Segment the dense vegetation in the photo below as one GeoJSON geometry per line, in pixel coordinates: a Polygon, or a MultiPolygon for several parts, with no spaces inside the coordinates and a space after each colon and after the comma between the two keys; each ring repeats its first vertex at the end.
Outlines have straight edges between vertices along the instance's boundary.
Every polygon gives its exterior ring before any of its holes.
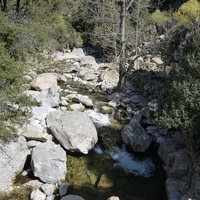
{"type": "MultiPolygon", "coordinates": [[[[106,58],[111,60],[122,55],[122,43],[123,43],[120,30],[122,26],[122,10],[123,0],[100,1],[88,0],[18,0],[14,1],[0,0],[0,107],[0,137],[9,135],[7,127],[13,120],[16,121],[16,113],[23,115],[21,107],[30,103],[29,99],[25,98],[22,94],[25,84],[24,75],[29,66],[27,61],[34,57],[36,59],[38,54],[45,50],[48,52],[82,46],[84,44],[96,46],[101,50],[106,58]],[[15,104],[19,105],[18,109],[13,109],[15,104]]],[[[175,1],[147,0],[143,1],[139,0],[131,1],[126,1],[126,19],[124,27],[126,49],[125,56],[138,54],[138,47],[144,42],[150,43],[150,51],[159,53],[162,57],[166,65],[169,64],[174,66],[166,81],[166,85],[163,91],[162,100],[164,108],[160,120],[161,124],[173,129],[182,132],[186,142],[191,149],[196,149],[200,143],[199,138],[200,100],[199,62],[199,49],[200,43],[199,36],[199,20],[200,6],[198,0],[189,0],[175,1]],[[162,34],[165,36],[163,41],[158,42],[158,36],[162,34]]]]}

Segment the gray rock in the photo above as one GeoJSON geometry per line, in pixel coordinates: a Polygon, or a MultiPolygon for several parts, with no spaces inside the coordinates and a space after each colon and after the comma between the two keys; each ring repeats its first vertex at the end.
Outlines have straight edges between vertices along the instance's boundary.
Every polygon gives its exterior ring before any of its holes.
{"type": "Polygon", "coordinates": [[[42,144],[42,142],[33,140],[30,141],[29,142],[28,140],[27,145],[29,149],[32,148],[33,148],[42,144]]]}
{"type": "Polygon", "coordinates": [[[77,104],[78,103],[70,105],[70,110],[73,111],[78,111],[82,112],[86,109],[81,103],[77,104]]]}
{"type": "Polygon", "coordinates": [[[40,91],[51,88],[54,88],[59,89],[59,86],[57,84],[57,80],[58,78],[56,74],[50,73],[45,73],[37,75],[31,83],[31,88],[36,89],[34,90],[40,91]]]}
{"type": "Polygon", "coordinates": [[[161,58],[157,57],[154,57],[153,56],[152,61],[158,65],[162,65],[163,64],[163,60],[162,62],[161,58]]]}
{"type": "Polygon", "coordinates": [[[80,61],[81,65],[84,66],[85,64],[85,66],[89,65],[91,69],[92,68],[97,70],[99,66],[98,65],[96,62],[95,58],[91,56],[85,56],[81,58],[80,61]]]}
{"type": "Polygon", "coordinates": [[[72,101],[76,103],[82,103],[84,106],[89,107],[93,107],[93,103],[91,99],[87,96],[86,95],[74,94],[72,97],[72,101]]]}
{"type": "Polygon", "coordinates": [[[114,90],[112,89],[116,88],[119,80],[119,73],[115,70],[110,70],[106,72],[105,73],[103,77],[101,88],[104,92],[105,91],[109,89],[114,90]]]}
{"type": "Polygon", "coordinates": [[[0,140],[0,160],[1,158],[0,165],[0,175],[1,179],[0,184],[0,191],[4,192],[11,187],[14,179],[16,175],[23,171],[23,170],[27,157],[30,153],[30,151],[28,149],[25,138],[22,136],[20,136],[16,138],[8,143],[4,143],[4,142],[0,140]]]}
{"type": "Polygon", "coordinates": [[[84,200],[81,196],[75,195],[69,195],[62,197],[61,200],[84,200]]]}
{"type": "Polygon", "coordinates": [[[45,200],[46,199],[46,195],[38,189],[33,191],[32,191],[30,195],[30,199],[33,200],[45,200]]]}
{"type": "Polygon", "coordinates": [[[53,88],[50,88],[42,90],[38,96],[36,96],[36,100],[41,104],[41,106],[45,107],[49,107],[54,108],[59,106],[60,97],[58,92],[57,89],[53,88]]]}
{"type": "Polygon", "coordinates": [[[46,199],[47,200],[53,200],[57,197],[54,195],[49,195],[51,196],[47,196],[46,199]]]}
{"type": "Polygon", "coordinates": [[[48,137],[48,134],[44,132],[44,128],[39,124],[38,124],[33,121],[28,124],[27,125],[25,129],[22,133],[24,137],[28,140],[35,140],[43,142],[47,141],[48,137]]]}
{"type": "Polygon", "coordinates": [[[28,187],[30,187],[35,190],[39,188],[43,185],[43,183],[37,180],[33,180],[29,181],[24,184],[23,185],[23,186],[28,187]]]}
{"type": "Polygon", "coordinates": [[[103,106],[100,108],[100,112],[103,114],[112,114],[113,112],[113,108],[109,106],[103,106]]]}
{"type": "Polygon", "coordinates": [[[50,183],[55,183],[61,179],[65,176],[67,170],[66,167],[66,152],[59,146],[61,145],[57,145],[54,143],[49,141],[49,142],[44,143],[39,146],[35,147],[32,151],[32,155],[31,162],[32,169],[35,176],[40,178],[43,182],[50,183]]]}
{"type": "Polygon", "coordinates": [[[63,183],[59,185],[59,193],[60,197],[65,197],[63,196],[67,195],[68,189],[70,185],[69,183],[63,183]]]}
{"type": "Polygon", "coordinates": [[[138,152],[143,152],[147,150],[151,144],[152,143],[152,139],[150,137],[142,127],[139,122],[139,120],[134,117],[127,126],[123,129],[121,134],[123,139],[124,143],[133,149],[133,151],[138,152]]]}
{"type": "Polygon", "coordinates": [[[55,190],[56,190],[56,186],[53,184],[45,184],[41,186],[41,189],[44,193],[45,194],[49,196],[54,194],[55,190]]]}
{"type": "Polygon", "coordinates": [[[87,114],[81,112],[73,111],[54,111],[56,112],[52,112],[47,116],[46,123],[47,121],[47,126],[56,139],[57,139],[64,148],[73,152],[74,151],[83,152],[81,153],[87,154],[89,150],[93,148],[96,143],[98,139],[97,137],[97,133],[96,129],[94,125],[91,121],[87,114]]]}
{"type": "Polygon", "coordinates": [[[166,185],[166,191],[168,199],[169,200],[177,200],[181,199],[182,194],[186,191],[187,187],[187,181],[179,179],[172,178],[168,178],[166,181],[165,187],[166,185]]]}
{"type": "Polygon", "coordinates": [[[81,57],[85,56],[85,55],[82,48],[74,48],[72,52],[72,54],[76,56],[81,57]]]}

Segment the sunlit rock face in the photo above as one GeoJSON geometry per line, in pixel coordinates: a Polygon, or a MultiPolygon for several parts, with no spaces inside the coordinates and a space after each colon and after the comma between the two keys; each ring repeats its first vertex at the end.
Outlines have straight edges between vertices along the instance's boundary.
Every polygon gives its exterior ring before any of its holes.
{"type": "Polygon", "coordinates": [[[22,136],[18,137],[13,141],[10,141],[10,142],[6,144],[2,141],[0,139],[0,160],[1,158],[0,167],[0,175],[1,179],[0,184],[0,191],[4,192],[4,191],[9,189],[12,185],[13,180],[18,173],[22,172],[22,171],[28,155],[30,153],[27,146],[25,138],[22,136]]]}
{"type": "Polygon", "coordinates": [[[89,153],[87,152],[92,149],[98,140],[97,133],[96,129],[94,125],[87,114],[85,113],[80,112],[76,111],[58,111],[60,110],[53,112],[49,113],[46,120],[47,124],[47,126],[56,139],[57,139],[64,148],[70,151],[75,152],[73,151],[80,152],[85,154],[89,153]]]}
{"type": "Polygon", "coordinates": [[[32,154],[31,163],[33,172],[35,176],[40,178],[43,182],[50,183],[55,183],[61,179],[65,176],[67,170],[66,167],[66,153],[62,147],[61,146],[49,141],[38,146],[33,149],[32,154]]]}

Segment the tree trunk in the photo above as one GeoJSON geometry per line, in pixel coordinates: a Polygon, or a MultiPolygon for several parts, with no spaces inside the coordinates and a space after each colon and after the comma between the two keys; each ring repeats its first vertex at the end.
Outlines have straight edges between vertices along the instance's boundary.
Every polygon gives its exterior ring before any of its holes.
{"type": "Polygon", "coordinates": [[[7,0],[0,0],[1,11],[4,11],[2,12],[6,11],[7,5],[7,0]]]}
{"type": "Polygon", "coordinates": [[[119,80],[117,88],[118,91],[123,91],[125,86],[126,80],[126,76],[125,59],[125,28],[126,6],[126,0],[123,0],[119,3],[121,3],[121,7],[120,24],[120,31],[121,39],[120,37],[121,46],[121,50],[119,60],[119,80]]]}
{"type": "Polygon", "coordinates": [[[20,1],[22,0],[17,0],[16,7],[16,12],[19,13],[20,11],[20,1]]]}

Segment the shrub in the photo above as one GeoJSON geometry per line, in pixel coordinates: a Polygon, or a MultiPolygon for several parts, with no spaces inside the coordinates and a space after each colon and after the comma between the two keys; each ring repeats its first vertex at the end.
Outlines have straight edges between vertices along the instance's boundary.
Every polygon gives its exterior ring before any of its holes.
{"type": "Polygon", "coordinates": [[[161,124],[168,127],[181,132],[185,140],[186,144],[190,150],[196,150],[200,148],[200,103],[200,72],[199,68],[200,64],[199,55],[194,55],[189,54],[188,56],[177,65],[175,65],[167,82],[162,96],[164,103],[162,114],[159,119],[161,124]]]}

